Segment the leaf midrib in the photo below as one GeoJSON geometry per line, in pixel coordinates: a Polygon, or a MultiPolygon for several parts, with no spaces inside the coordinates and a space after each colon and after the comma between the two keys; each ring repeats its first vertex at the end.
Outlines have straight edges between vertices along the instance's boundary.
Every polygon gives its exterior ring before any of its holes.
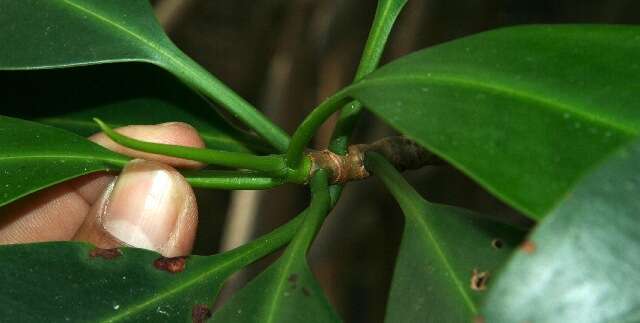
{"type": "MultiPolygon", "coordinates": [[[[452,74],[446,75],[439,75],[433,72],[428,76],[415,75],[411,74],[399,76],[385,76],[365,79],[346,88],[341,93],[346,92],[347,96],[353,94],[349,93],[363,88],[384,86],[390,84],[408,85],[422,82],[426,84],[445,85],[458,85],[477,90],[482,90],[509,96],[540,103],[550,108],[556,112],[572,112],[574,118],[579,119],[586,123],[598,124],[606,128],[617,131],[621,134],[631,138],[635,137],[639,131],[619,124],[613,123],[609,119],[600,118],[595,115],[586,113],[575,108],[570,104],[552,100],[497,83],[479,82],[460,76],[452,74]]],[[[554,198],[548,206],[530,206],[518,199],[514,199],[506,195],[484,179],[473,172],[466,166],[461,164],[454,159],[448,158],[446,154],[436,147],[429,145],[430,150],[446,159],[456,167],[464,172],[482,185],[493,194],[500,197],[533,218],[540,218],[555,206],[561,198],[554,198]]],[[[415,136],[408,135],[413,139],[419,141],[415,136]]],[[[379,112],[367,107],[377,114],[379,112]]]]}
{"type": "MultiPolygon", "coordinates": [[[[89,15],[93,17],[107,25],[110,25],[117,29],[118,29],[128,36],[138,40],[150,48],[154,51],[167,59],[180,69],[189,70],[189,68],[184,63],[177,59],[157,43],[142,36],[120,24],[104,16],[70,0],[62,0],[62,2],[67,4],[71,8],[89,15]]],[[[157,61],[151,60],[151,62],[157,65],[161,65],[161,61],[157,61]]],[[[152,58],[154,56],[152,52],[151,54],[152,58]]]]}
{"type": "Polygon", "coordinates": [[[534,92],[530,93],[498,83],[485,82],[481,82],[471,79],[467,79],[462,76],[452,74],[448,75],[438,75],[431,72],[430,76],[414,75],[392,76],[386,76],[367,79],[353,85],[351,89],[366,88],[369,86],[384,86],[390,83],[402,84],[407,83],[421,83],[441,85],[453,85],[470,88],[487,92],[493,92],[501,94],[506,97],[511,97],[518,98],[522,100],[535,102],[545,106],[557,112],[568,112],[580,118],[588,123],[598,124],[610,129],[617,131],[628,136],[635,136],[639,131],[621,124],[613,123],[611,120],[599,117],[595,114],[589,114],[576,108],[572,104],[555,100],[551,100],[534,92]]]}
{"type": "Polygon", "coordinates": [[[419,236],[426,240],[426,245],[431,245],[435,251],[435,258],[441,261],[448,275],[461,296],[465,304],[474,315],[478,313],[476,306],[462,284],[444,252],[441,248],[427,221],[426,215],[436,206],[430,208],[430,203],[420,196],[415,190],[392,165],[381,156],[374,153],[369,157],[373,163],[374,171],[382,180],[387,188],[396,200],[405,216],[405,229],[403,235],[407,235],[406,234],[413,221],[416,225],[416,230],[425,232],[419,236]]]}
{"type": "MultiPolygon", "coordinates": [[[[295,219],[268,234],[257,239],[245,245],[229,251],[226,257],[218,255],[203,257],[197,257],[204,260],[199,264],[202,269],[193,272],[194,277],[177,285],[169,286],[160,294],[155,294],[156,296],[139,303],[125,307],[127,310],[109,318],[104,318],[99,321],[104,322],[114,322],[120,320],[147,308],[151,304],[156,303],[212,276],[220,276],[220,284],[231,274],[237,270],[274,251],[271,247],[262,248],[258,247],[265,241],[277,241],[282,238],[277,236],[276,231],[280,230],[281,235],[287,227],[291,231],[291,225],[297,225],[295,219]],[[254,251],[258,252],[247,258],[247,252],[253,253],[254,251]]],[[[279,248],[280,244],[274,247],[279,248]]],[[[218,291],[220,286],[218,285],[218,291]]]]}
{"type": "MultiPolygon", "coordinates": [[[[276,309],[282,298],[283,290],[286,283],[287,275],[283,274],[284,275],[279,275],[278,274],[279,278],[276,282],[276,286],[274,292],[274,297],[272,297],[272,301],[264,308],[267,312],[267,317],[265,323],[272,323],[275,317],[276,309]]],[[[294,262],[296,255],[294,251],[298,248],[293,248],[284,260],[285,260],[279,272],[284,273],[288,273],[290,269],[294,262]]]]}
{"type": "Polygon", "coordinates": [[[0,161],[3,161],[15,159],[51,159],[66,160],[70,159],[72,160],[76,160],[88,161],[86,160],[102,161],[117,165],[122,165],[128,161],[125,159],[114,159],[101,157],[97,157],[92,155],[83,155],[85,156],[77,155],[16,155],[10,156],[0,156],[0,161]]]}
{"type": "Polygon", "coordinates": [[[130,315],[137,313],[146,308],[150,305],[158,302],[184,290],[185,289],[212,276],[220,275],[224,277],[225,271],[229,272],[233,271],[234,266],[238,261],[237,257],[232,257],[232,258],[220,264],[216,264],[216,266],[207,265],[203,263],[204,270],[199,273],[196,272],[194,277],[180,284],[171,286],[172,287],[165,289],[164,293],[156,293],[154,297],[150,298],[143,302],[126,307],[126,311],[120,311],[117,315],[107,318],[102,319],[101,322],[115,322],[127,317],[130,315]],[[212,270],[207,270],[207,268],[212,268],[212,270]]]}
{"type": "MultiPolygon", "coordinates": [[[[437,256],[441,261],[458,291],[461,295],[465,303],[474,316],[478,313],[477,308],[461,282],[445,254],[438,243],[433,232],[431,231],[427,222],[421,214],[427,213],[429,208],[424,206],[428,202],[420,201],[424,205],[414,205],[414,203],[409,203],[412,205],[406,205],[401,208],[405,209],[405,215],[419,225],[420,229],[425,232],[427,243],[431,244],[435,250],[437,256]]],[[[409,225],[408,221],[405,225],[409,225]]]]}

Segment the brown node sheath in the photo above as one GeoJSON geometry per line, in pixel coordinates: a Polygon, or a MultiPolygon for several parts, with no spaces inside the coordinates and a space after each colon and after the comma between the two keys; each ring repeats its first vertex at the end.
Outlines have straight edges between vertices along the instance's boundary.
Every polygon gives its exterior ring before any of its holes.
{"type": "Polygon", "coordinates": [[[407,138],[399,136],[387,137],[370,144],[361,144],[349,146],[347,155],[343,156],[334,153],[327,150],[317,151],[312,151],[308,154],[312,161],[312,165],[310,175],[319,169],[324,169],[330,172],[330,179],[333,184],[342,184],[350,181],[359,180],[369,177],[370,173],[366,169],[364,163],[366,153],[372,151],[376,152],[382,155],[396,168],[401,171],[420,168],[426,165],[442,164],[442,161],[413,141],[407,138]]]}

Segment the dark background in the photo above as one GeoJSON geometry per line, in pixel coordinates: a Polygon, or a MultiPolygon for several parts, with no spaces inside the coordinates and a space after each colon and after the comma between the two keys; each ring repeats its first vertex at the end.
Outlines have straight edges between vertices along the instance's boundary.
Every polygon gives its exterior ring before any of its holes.
{"type": "MultiPolygon", "coordinates": [[[[319,102],[351,81],[375,11],[376,0],[158,0],[153,2],[160,21],[178,46],[252,103],[290,133],[319,102]]],[[[375,178],[349,185],[337,207],[329,217],[315,243],[310,256],[312,267],[329,298],[346,322],[381,322],[403,223],[398,207],[375,178]]],[[[631,0],[604,1],[556,0],[409,0],[391,36],[382,63],[422,48],[486,30],[517,24],[593,23],[637,24],[640,20],[640,2],[631,0]]],[[[303,188],[286,186],[271,191],[234,193],[222,192],[199,192],[201,224],[195,253],[212,254],[267,232],[291,218],[306,206],[309,197],[303,188]]],[[[526,225],[516,212],[505,206],[451,167],[445,165],[408,173],[408,179],[431,201],[461,206],[483,212],[507,216],[526,225]]],[[[369,142],[394,132],[366,113],[360,121],[353,142],[369,142]]],[[[235,278],[227,292],[243,283],[267,264],[270,259],[266,259],[235,278]]],[[[314,143],[318,149],[326,146],[333,124],[333,119],[320,132],[314,143]]]]}

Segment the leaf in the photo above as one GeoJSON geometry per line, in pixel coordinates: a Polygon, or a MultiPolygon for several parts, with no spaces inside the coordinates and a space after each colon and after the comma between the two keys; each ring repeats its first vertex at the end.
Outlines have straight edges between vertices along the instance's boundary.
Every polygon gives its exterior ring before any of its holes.
{"type": "Polygon", "coordinates": [[[278,260],[239,291],[214,315],[212,322],[236,323],[241,322],[254,323],[305,322],[312,323],[341,322],[327,301],[321,288],[318,284],[310,270],[306,260],[306,254],[316,232],[329,210],[330,200],[328,192],[326,172],[318,171],[311,181],[313,197],[308,209],[304,211],[304,222],[292,241],[283,254],[278,260]]]}
{"type": "Polygon", "coordinates": [[[256,322],[267,323],[290,322],[307,322],[312,323],[341,322],[327,301],[323,291],[318,284],[305,259],[298,257],[292,260],[290,256],[279,260],[255,278],[249,284],[234,295],[231,300],[214,315],[212,322],[244,322],[251,323],[256,322]],[[290,262],[285,261],[288,257],[290,262]]]}
{"type": "Polygon", "coordinates": [[[185,258],[163,258],[157,253],[140,249],[124,248],[118,249],[96,249],[88,244],[73,242],[56,242],[33,244],[0,246],[0,257],[8,266],[0,266],[0,281],[3,285],[3,292],[0,296],[0,313],[4,321],[17,322],[92,322],[96,321],[107,322],[202,322],[211,314],[210,308],[224,281],[237,270],[273,251],[289,241],[301,222],[299,218],[248,244],[228,252],[212,256],[189,256],[185,258]]]}
{"type": "Polygon", "coordinates": [[[422,201],[421,209],[405,212],[406,219],[402,242],[396,263],[385,322],[469,322],[476,315],[487,284],[489,289],[495,278],[500,276],[496,272],[506,261],[514,248],[521,239],[521,233],[507,226],[496,223],[487,218],[463,209],[422,201]]]}
{"type": "Polygon", "coordinates": [[[478,313],[479,303],[495,278],[497,270],[506,261],[514,247],[522,240],[522,231],[467,210],[449,206],[429,203],[420,196],[384,158],[376,154],[367,154],[367,168],[377,175],[398,201],[405,215],[405,227],[395,268],[387,309],[385,322],[470,322],[478,313]]]}
{"type": "MultiPolygon", "coordinates": [[[[160,322],[189,321],[192,309],[197,306],[209,307],[231,268],[226,268],[224,258],[215,259],[193,256],[188,258],[183,272],[172,273],[156,268],[153,262],[161,257],[155,253],[138,249],[121,249],[121,254],[114,259],[105,259],[100,256],[91,256],[93,247],[87,244],[58,242],[30,245],[0,246],[0,253],[4,261],[13,265],[0,268],[0,278],[5,286],[1,304],[3,319],[17,322],[56,321],[84,322],[93,321],[127,321],[131,322],[150,321],[160,322]]],[[[98,251],[106,257],[115,251],[98,251]]]]}
{"type": "Polygon", "coordinates": [[[399,131],[436,153],[468,174],[496,195],[533,218],[541,219],[590,168],[636,136],[640,128],[640,64],[635,63],[640,51],[640,27],[590,25],[586,26],[532,26],[501,29],[463,38],[415,53],[383,67],[349,89],[347,93],[399,131]]]}
{"type": "Polygon", "coordinates": [[[55,0],[51,1],[27,0],[23,1],[3,1],[1,8],[4,13],[0,19],[0,24],[6,27],[0,35],[0,40],[9,50],[0,52],[0,69],[24,69],[62,67],[117,62],[142,61],[153,63],[176,56],[174,48],[156,21],[148,1],[55,0]]]}
{"type": "Polygon", "coordinates": [[[585,323],[606,322],[637,322],[640,317],[640,278],[638,274],[640,246],[640,205],[638,198],[640,191],[640,142],[636,140],[634,144],[619,151],[580,183],[545,219],[534,232],[530,239],[508,264],[488,296],[484,312],[487,322],[581,322],[585,323]]]}
{"type": "Polygon", "coordinates": [[[0,105],[2,114],[25,119],[35,119],[40,122],[71,131],[83,136],[88,136],[100,131],[92,118],[98,117],[117,127],[132,124],[148,124],[178,121],[189,123],[196,128],[209,148],[229,151],[248,152],[253,149],[263,151],[266,145],[229,125],[216,111],[212,110],[208,102],[186,87],[168,73],[148,64],[132,63],[122,64],[99,65],[80,68],[25,71],[0,71],[0,105]]]}
{"type": "Polygon", "coordinates": [[[0,37],[0,42],[6,50],[0,52],[0,70],[25,70],[68,67],[121,62],[143,62],[153,64],[170,72],[186,84],[218,103],[261,135],[277,148],[284,150],[288,143],[288,136],[257,111],[247,102],[236,94],[183,53],[171,42],[157,22],[148,0],[53,0],[49,1],[31,0],[0,2],[0,23],[3,27],[0,37]]]}
{"type": "Polygon", "coordinates": [[[0,116],[0,179],[0,206],[4,205],[24,196],[51,185],[92,172],[119,169],[127,162],[128,158],[106,149],[81,137],[63,130],[23,120],[0,116]]]}

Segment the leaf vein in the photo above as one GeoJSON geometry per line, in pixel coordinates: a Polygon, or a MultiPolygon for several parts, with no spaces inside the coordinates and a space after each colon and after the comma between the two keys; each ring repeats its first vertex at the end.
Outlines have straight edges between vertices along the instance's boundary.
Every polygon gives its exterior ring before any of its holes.
{"type": "Polygon", "coordinates": [[[467,80],[455,75],[437,75],[431,74],[430,76],[414,75],[390,76],[367,79],[353,85],[351,89],[365,88],[372,85],[379,86],[384,86],[390,83],[409,83],[414,82],[458,85],[481,90],[494,92],[528,101],[537,102],[550,108],[556,111],[569,112],[587,121],[605,126],[607,128],[614,129],[624,134],[631,136],[635,136],[639,130],[620,124],[614,123],[610,120],[600,117],[594,114],[588,114],[567,103],[549,99],[525,92],[499,84],[494,84],[472,80],[467,80]]]}

